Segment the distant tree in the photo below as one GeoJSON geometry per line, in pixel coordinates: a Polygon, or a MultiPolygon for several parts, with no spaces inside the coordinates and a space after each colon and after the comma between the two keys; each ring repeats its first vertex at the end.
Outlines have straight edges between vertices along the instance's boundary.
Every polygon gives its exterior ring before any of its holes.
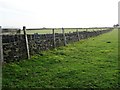
{"type": "Polygon", "coordinates": [[[112,26],[114,27],[118,27],[120,25],[118,24],[114,25],[112,26]]]}

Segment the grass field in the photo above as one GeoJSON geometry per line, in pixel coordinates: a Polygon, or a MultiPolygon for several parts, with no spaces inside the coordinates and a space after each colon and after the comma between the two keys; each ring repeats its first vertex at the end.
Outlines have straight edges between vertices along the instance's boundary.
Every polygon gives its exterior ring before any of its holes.
{"type": "Polygon", "coordinates": [[[32,87],[39,88],[115,88],[120,87],[118,84],[118,73],[120,72],[118,68],[118,32],[119,31],[115,30],[114,31],[95,37],[71,44],[68,45],[63,47],[60,47],[56,49],[42,52],[43,53],[34,56],[29,60],[25,60],[18,62],[9,63],[4,65],[3,68],[3,87],[13,87],[30,88],[34,88],[32,87]]]}
{"type": "MultiPolygon", "coordinates": [[[[34,34],[34,33],[39,33],[39,34],[52,34],[53,32],[52,32],[52,28],[51,29],[42,29],[42,30],[27,30],[27,34],[34,34]]],[[[65,33],[69,33],[70,32],[72,33],[72,32],[76,32],[76,30],[78,30],[78,31],[86,31],[86,29],[68,29],[66,28],[64,29],[65,30],[65,33]]],[[[62,29],[57,28],[55,29],[55,33],[62,33],[62,29]]],[[[93,31],[94,30],[94,31],[100,30],[100,29],[87,29],[87,31],[93,31]]],[[[23,34],[23,31],[22,34],[23,34]]],[[[101,29],[102,30],[102,29],[101,29]]]]}
{"type": "MultiPolygon", "coordinates": [[[[67,33],[72,33],[77,31],[78,30],[80,32],[85,31],[89,31],[89,32],[93,31],[104,30],[108,28],[100,28],[102,29],[96,28],[86,28],[82,29],[78,28],[64,28],[64,32],[67,33]]],[[[31,30],[27,29],[26,28],[26,33],[29,34],[36,34],[34,33],[43,34],[52,34],[53,33],[52,29],[54,28],[50,28],[42,29],[43,28],[39,29],[29,29],[31,30]]],[[[62,28],[55,28],[54,27],[55,33],[62,33],[62,28]]],[[[1,34],[5,35],[9,34],[12,35],[16,34],[16,32],[4,32],[1,34]]],[[[21,32],[22,35],[24,33],[22,29],[21,32]]]]}

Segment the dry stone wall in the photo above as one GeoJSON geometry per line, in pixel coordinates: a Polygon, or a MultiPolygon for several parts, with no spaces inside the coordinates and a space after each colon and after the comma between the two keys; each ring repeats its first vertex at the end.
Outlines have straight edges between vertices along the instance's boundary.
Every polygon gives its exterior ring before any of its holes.
{"type": "MultiPolygon", "coordinates": [[[[17,35],[3,35],[3,53],[4,61],[7,62],[13,61],[17,61],[27,58],[27,52],[25,44],[25,36],[20,34],[15,34],[17,35]]],[[[33,34],[27,35],[29,48],[30,54],[31,55],[33,55],[41,52],[42,51],[52,49],[56,47],[62,46],[66,45],[64,43],[64,38],[62,32],[61,34],[55,33],[55,37],[54,38],[53,34],[33,34]],[[55,39],[55,43],[54,45],[54,41],[55,39]]],[[[110,30],[100,30],[102,31],[98,30],[100,31],[94,31],[90,32],[86,31],[81,32],[65,33],[66,42],[67,44],[72,43],[78,41],[82,39],[84,39],[100,35],[101,34],[112,31],[110,30]]]]}

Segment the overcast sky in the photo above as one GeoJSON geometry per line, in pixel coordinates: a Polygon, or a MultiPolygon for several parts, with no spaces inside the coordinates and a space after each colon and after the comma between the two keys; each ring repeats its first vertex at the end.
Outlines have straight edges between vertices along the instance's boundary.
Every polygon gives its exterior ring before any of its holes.
{"type": "Polygon", "coordinates": [[[113,24],[117,24],[118,22],[118,1],[120,0],[0,0],[0,25],[3,27],[14,27],[21,28],[22,26],[26,26],[28,28],[50,27],[90,27],[113,26],[113,24]]]}

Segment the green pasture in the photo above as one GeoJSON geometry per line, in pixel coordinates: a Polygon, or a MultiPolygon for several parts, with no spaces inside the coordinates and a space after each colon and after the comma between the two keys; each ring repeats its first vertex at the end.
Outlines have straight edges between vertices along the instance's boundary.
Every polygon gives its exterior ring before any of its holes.
{"type": "MultiPolygon", "coordinates": [[[[32,34],[36,33],[41,34],[52,34],[53,33],[52,28],[50,29],[44,29],[38,30],[40,29],[36,30],[27,30],[27,34],[32,34]]],[[[65,28],[64,31],[66,33],[72,33],[77,31],[78,30],[79,32],[84,31],[96,31],[101,29],[70,29],[65,28]]],[[[55,33],[62,33],[62,29],[58,28],[54,29],[55,31],[55,33]]],[[[22,32],[21,32],[22,34],[24,33],[22,32]]],[[[101,30],[103,30],[102,28],[101,30]]]]}
{"type": "Polygon", "coordinates": [[[118,79],[120,70],[118,67],[118,29],[117,31],[116,29],[111,32],[95,37],[94,37],[77,42],[69,44],[66,46],[59,47],[53,50],[43,51],[42,53],[35,55],[29,60],[22,60],[18,62],[13,62],[4,64],[2,70],[3,68],[3,77],[2,82],[3,88],[31,88],[108,88],[112,89],[116,88],[120,88],[120,86],[118,83],[118,79]]]}

